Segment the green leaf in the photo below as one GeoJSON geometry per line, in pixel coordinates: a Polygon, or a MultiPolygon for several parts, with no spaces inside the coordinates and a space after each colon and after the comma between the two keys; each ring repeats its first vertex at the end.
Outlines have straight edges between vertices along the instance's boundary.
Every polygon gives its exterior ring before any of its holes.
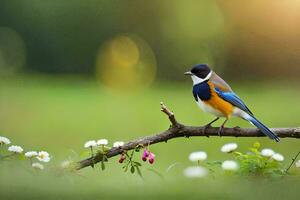
{"type": "Polygon", "coordinates": [[[236,156],[242,156],[244,155],[240,152],[237,151],[233,152],[236,156]]]}
{"type": "Polygon", "coordinates": [[[143,177],[140,169],[137,165],[136,168],[138,174],[142,179],[143,177]]]}
{"type": "Polygon", "coordinates": [[[127,172],[129,166],[128,163],[125,167],[124,172],[127,172]]]}
{"type": "Polygon", "coordinates": [[[133,167],[132,165],[130,170],[132,174],[136,171],[135,170],[134,165],[133,167]]]}
{"type": "Polygon", "coordinates": [[[221,165],[222,163],[222,161],[210,161],[205,163],[207,163],[207,165],[221,165]]]}
{"type": "Polygon", "coordinates": [[[111,149],[111,147],[105,146],[104,147],[104,151],[107,152],[111,149]]]}
{"type": "Polygon", "coordinates": [[[141,166],[143,165],[139,162],[135,161],[132,162],[137,166],[141,166]]]}

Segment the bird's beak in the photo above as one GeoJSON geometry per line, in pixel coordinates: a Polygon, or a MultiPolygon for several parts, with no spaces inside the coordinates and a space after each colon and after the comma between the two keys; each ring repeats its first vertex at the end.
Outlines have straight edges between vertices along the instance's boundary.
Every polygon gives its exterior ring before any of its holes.
{"type": "Polygon", "coordinates": [[[187,75],[191,76],[193,74],[189,71],[187,72],[185,72],[184,75],[187,75]]]}

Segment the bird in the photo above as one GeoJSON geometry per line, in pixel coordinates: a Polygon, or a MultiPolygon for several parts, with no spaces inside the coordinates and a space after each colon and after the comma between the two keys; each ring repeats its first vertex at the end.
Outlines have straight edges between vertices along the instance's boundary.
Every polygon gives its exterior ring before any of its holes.
{"type": "Polygon", "coordinates": [[[222,117],[226,118],[220,127],[218,133],[220,137],[225,125],[229,118],[233,116],[241,118],[249,122],[253,125],[257,127],[260,131],[270,138],[278,142],[280,141],[279,137],[266,126],[255,117],[254,115],[242,100],[231,88],[227,83],[210,68],[208,64],[197,64],[189,71],[183,74],[190,76],[193,82],[192,92],[195,100],[198,106],[205,112],[211,113],[217,117],[214,120],[204,126],[204,133],[207,127],[211,127],[211,125],[222,117]]]}

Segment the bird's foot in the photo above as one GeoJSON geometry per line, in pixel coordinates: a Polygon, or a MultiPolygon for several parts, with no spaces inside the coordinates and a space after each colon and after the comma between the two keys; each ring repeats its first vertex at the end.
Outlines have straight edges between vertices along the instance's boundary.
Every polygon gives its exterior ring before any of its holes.
{"type": "Polygon", "coordinates": [[[208,124],[203,127],[203,131],[202,131],[205,136],[209,138],[209,136],[206,132],[207,129],[212,127],[210,122],[209,124],[208,124]]]}
{"type": "Polygon", "coordinates": [[[219,131],[218,129],[218,134],[221,138],[222,137],[222,133],[223,133],[224,126],[220,126],[219,131]]]}

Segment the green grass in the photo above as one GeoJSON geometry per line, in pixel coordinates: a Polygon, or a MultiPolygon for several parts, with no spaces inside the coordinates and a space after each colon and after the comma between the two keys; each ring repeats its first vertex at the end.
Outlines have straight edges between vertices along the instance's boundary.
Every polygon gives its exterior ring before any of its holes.
{"type": "MultiPolygon", "coordinates": [[[[0,163],[0,199],[95,199],[131,199],[135,198],[154,199],[254,199],[298,199],[300,193],[298,189],[300,182],[299,177],[289,177],[278,180],[267,180],[258,177],[254,178],[228,177],[221,174],[198,180],[187,179],[182,175],[182,171],[185,166],[191,165],[187,158],[190,152],[197,150],[205,150],[208,154],[208,160],[225,159],[231,158],[219,151],[221,145],[227,142],[238,142],[240,150],[244,151],[256,141],[285,155],[287,165],[299,149],[300,141],[296,139],[283,139],[280,143],[276,143],[266,138],[183,138],[172,140],[166,143],[151,146],[151,150],[158,155],[155,165],[144,164],[143,171],[145,181],[141,180],[138,176],[123,172],[116,158],[110,159],[106,171],[102,172],[99,168],[81,170],[78,175],[58,173],[54,166],[69,157],[74,160],[82,159],[76,153],[83,151],[83,145],[86,140],[106,138],[110,141],[122,140],[126,141],[139,137],[159,132],[168,128],[169,122],[165,116],[160,112],[159,102],[164,101],[169,108],[174,111],[178,120],[183,123],[194,125],[202,125],[210,121],[214,117],[200,111],[194,102],[191,92],[191,86],[190,82],[174,84],[166,83],[157,83],[150,88],[133,92],[120,92],[112,91],[93,81],[73,78],[29,77],[23,77],[12,79],[0,79],[0,135],[7,136],[16,144],[22,145],[26,150],[39,149],[44,149],[49,151],[54,158],[46,174],[34,174],[28,170],[27,163],[0,163]],[[174,162],[181,163],[168,172],[166,172],[167,167],[174,162]],[[147,168],[154,169],[163,174],[164,178],[160,178],[147,168]]],[[[258,82],[253,84],[245,84],[241,86],[232,85],[235,90],[245,101],[258,118],[270,127],[282,127],[299,126],[300,100],[299,88],[296,84],[290,85],[286,82],[279,82],[264,83],[258,82]]],[[[227,126],[251,127],[245,121],[238,119],[231,119],[227,126]]]]}

